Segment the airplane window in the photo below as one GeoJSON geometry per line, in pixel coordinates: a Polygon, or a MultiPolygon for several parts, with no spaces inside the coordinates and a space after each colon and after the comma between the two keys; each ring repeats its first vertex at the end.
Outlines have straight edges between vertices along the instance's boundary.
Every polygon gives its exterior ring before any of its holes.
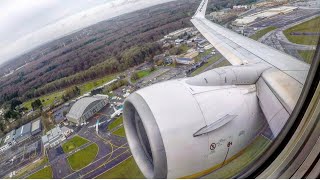
{"type": "Polygon", "coordinates": [[[285,0],[147,0],[98,0],[94,1],[72,0],[67,2],[45,0],[24,2],[18,1],[0,2],[3,15],[0,22],[0,178],[29,179],[89,179],[198,178],[213,179],[247,177],[248,172],[256,170],[286,136],[295,122],[294,118],[303,95],[308,91],[310,78],[314,68],[318,67],[319,61],[315,56],[319,50],[320,24],[320,0],[291,1],[285,0]]]}

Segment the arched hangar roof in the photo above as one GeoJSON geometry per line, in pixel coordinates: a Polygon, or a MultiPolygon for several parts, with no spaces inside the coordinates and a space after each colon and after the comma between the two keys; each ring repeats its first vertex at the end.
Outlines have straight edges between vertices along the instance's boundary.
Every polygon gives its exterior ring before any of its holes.
{"type": "Polygon", "coordinates": [[[85,113],[87,109],[92,107],[92,105],[97,103],[103,100],[105,98],[101,97],[87,97],[79,100],[72,106],[68,114],[67,113],[67,117],[72,117],[70,118],[78,119],[85,113]]]}

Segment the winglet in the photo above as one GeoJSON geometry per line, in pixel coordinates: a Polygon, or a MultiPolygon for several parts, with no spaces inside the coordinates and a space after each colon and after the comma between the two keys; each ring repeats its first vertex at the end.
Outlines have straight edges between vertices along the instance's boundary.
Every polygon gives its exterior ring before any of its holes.
{"type": "Polygon", "coordinates": [[[197,10],[194,16],[192,17],[195,18],[205,18],[206,11],[208,3],[208,0],[203,0],[197,10]]]}

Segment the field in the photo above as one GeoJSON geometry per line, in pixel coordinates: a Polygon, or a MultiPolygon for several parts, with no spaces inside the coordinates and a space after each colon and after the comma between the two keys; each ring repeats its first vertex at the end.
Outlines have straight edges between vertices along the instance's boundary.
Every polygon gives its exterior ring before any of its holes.
{"type": "MultiPolygon", "coordinates": [[[[41,101],[44,107],[49,106],[54,103],[54,102],[56,99],[59,100],[61,99],[64,92],[64,90],[57,92],[46,95],[39,98],[41,101]]],[[[31,103],[37,99],[32,99],[30,100],[29,100],[23,103],[23,106],[26,108],[28,108],[28,110],[32,109],[31,103]]]]}
{"type": "Polygon", "coordinates": [[[251,39],[258,40],[266,34],[278,28],[275,28],[277,27],[271,26],[269,27],[256,32],[254,35],[250,36],[251,39]]]}
{"type": "MultiPolygon", "coordinates": [[[[112,80],[117,77],[117,74],[112,74],[100,79],[95,80],[87,82],[83,84],[78,85],[79,89],[80,87],[81,94],[85,94],[85,93],[89,92],[95,88],[100,86],[112,80]]],[[[59,100],[63,99],[62,98],[62,96],[65,90],[61,90],[38,98],[41,100],[44,107],[52,105],[56,99],[59,100]]],[[[23,106],[29,109],[31,109],[31,103],[37,99],[32,99],[23,103],[23,106]]]]}
{"type": "Polygon", "coordinates": [[[62,145],[63,151],[66,153],[68,153],[77,148],[80,147],[88,142],[87,140],[79,136],[76,136],[74,137],[67,142],[62,145]]]}
{"type": "Polygon", "coordinates": [[[109,131],[113,129],[123,123],[123,116],[121,116],[108,125],[108,129],[109,131]]]}
{"type": "Polygon", "coordinates": [[[247,166],[253,162],[264,152],[271,142],[271,141],[262,136],[258,136],[253,142],[253,143],[248,146],[241,154],[240,156],[231,161],[227,164],[205,177],[207,179],[225,179],[230,178],[240,172],[247,166]]]}
{"type": "Polygon", "coordinates": [[[306,62],[309,64],[313,63],[312,62],[315,51],[312,50],[308,51],[304,51],[300,50],[302,51],[298,51],[299,54],[305,61],[306,62]]]}
{"type": "Polygon", "coordinates": [[[119,75],[117,74],[112,74],[114,75],[110,75],[100,79],[88,82],[79,86],[81,93],[81,94],[85,94],[85,93],[89,92],[95,88],[100,86],[106,83],[111,81],[117,77],[119,75]]]}
{"type": "Polygon", "coordinates": [[[196,70],[191,74],[191,76],[195,76],[201,73],[208,67],[219,60],[222,56],[220,55],[215,55],[209,59],[207,63],[206,63],[202,66],[196,70]]]}
{"type": "Polygon", "coordinates": [[[28,177],[26,178],[29,179],[52,179],[53,176],[51,166],[48,166],[39,171],[35,173],[28,177]]]}
{"type": "Polygon", "coordinates": [[[320,17],[318,17],[313,19],[295,26],[288,29],[283,32],[289,41],[290,41],[297,44],[312,45],[317,45],[318,40],[319,36],[313,35],[292,35],[291,33],[295,32],[302,33],[306,33],[313,32],[311,33],[320,32],[319,24],[320,22],[320,17]]]}
{"type": "Polygon", "coordinates": [[[95,179],[144,179],[144,177],[143,175],[136,164],[132,156],[130,158],[124,161],[112,169],[102,174],[95,179]]]}
{"type": "Polygon", "coordinates": [[[125,132],[125,131],[124,127],[122,127],[118,129],[112,133],[112,134],[122,137],[126,137],[125,132]]]}
{"type": "Polygon", "coordinates": [[[97,145],[95,144],[93,144],[75,153],[68,157],[68,161],[72,169],[75,170],[75,171],[83,168],[90,164],[95,158],[97,154],[99,149],[97,145]]]}
{"type": "Polygon", "coordinates": [[[197,62],[201,60],[201,58],[202,58],[208,55],[212,52],[212,48],[208,50],[207,49],[204,53],[200,53],[196,58],[195,56],[195,62],[197,62]]]}
{"type": "Polygon", "coordinates": [[[29,172],[35,169],[40,166],[41,166],[47,163],[48,161],[47,157],[45,157],[41,159],[34,163],[32,163],[24,167],[18,171],[17,170],[15,177],[13,178],[19,178],[23,176],[29,172]]]}
{"type": "Polygon", "coordinates": [[[131,79],[134,84],[137,80],[138,80],[145,77],[149,76],[152,72],[148,69],[149,70],[142,70],[137,72],[138,79],[134,80],[135,79],[131,79]]]}

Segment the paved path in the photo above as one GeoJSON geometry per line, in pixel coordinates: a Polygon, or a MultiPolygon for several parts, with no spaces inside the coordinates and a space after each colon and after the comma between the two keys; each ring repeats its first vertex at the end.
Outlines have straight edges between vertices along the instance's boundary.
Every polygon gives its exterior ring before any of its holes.
{"type": "Polygon", "coordinates": [[[53,178],[56,179],[60,179],[73,172],[73,171],[70,166],[66,157],[67,156],[61,156],[57,159],[52,163],[51,162],[51,166],[53,174],[53,178]]]}
{"type": "Polygon", "coordinates": [[[317,15],[313,15],[309,17],[304,18],[300,20],[285,26],[277,29],[268,33],[259,39],[259,42],[261,42],[275,48],[284,52],[286,52],[285,49],[305,50],[315,50],[316,48],[316,46],[308,45],[296,44],[289,41],[283,33],[283,31],[297,25],[312,19],[320,15],[318,15],[317,13],[317,15]],[[282,47],[285,46],[285,48],[282,47]]]}
{"type": "Polygon", "coordinates": [[[127,159],[131,156],[131,154],[129,150],[128,150],[123,153],[116,156],[110,161],[106,164],[85,175],[83,178],[87,179],[91,179],[95,178],[100,175],[109,170],[113,168],[122,162],[127,159]]]}

